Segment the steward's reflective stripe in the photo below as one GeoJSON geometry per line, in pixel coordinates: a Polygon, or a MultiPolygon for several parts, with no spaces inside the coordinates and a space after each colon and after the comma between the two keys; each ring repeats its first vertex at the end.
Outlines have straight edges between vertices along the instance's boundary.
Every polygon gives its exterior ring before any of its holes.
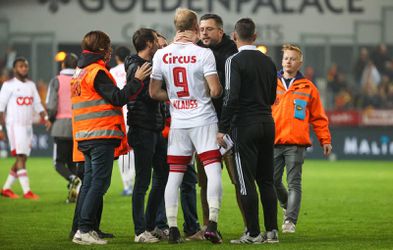
{"type": "Polygon", "coordinates": [[[278,94],[284,94],[285,92],[286,91],[278,90],[275,92],[278,94]]]}
{"type": "Polygon", "coordinates": [[[91,119],[106,117],[114,116],[118,116],[118,115],[122,116],[122,112],[119,110],[105,110],[107,111],[102,111],[87,113],[88,114],[75,115],[74,121],[76,122],[79,121],[91,119]]]}
{"type": "Polygon", "coordinates": [[[114,136],[120,137],[124,136],[124,133],[122,131],[116,130],[97,130],[95,131],[81,131],[76,133],[75,136],[76,139],[88,138],[102,136],[109,136],[107,137],[114,136]]]}
{"type": "Polygon", "coordinates": [[[104,99],[98,99],[100,100],[96,100],[81,102],[73,104],[72,105],[72,109],[77,109],[90,107],[105,104],[111,104],[104,99]]]}
{"type": "Polygon", "coordinates": [[[304,96],[311,97],[311,95],[306,93],[300,92],[293,92],[293,94],[301,95],[304,96]]]}

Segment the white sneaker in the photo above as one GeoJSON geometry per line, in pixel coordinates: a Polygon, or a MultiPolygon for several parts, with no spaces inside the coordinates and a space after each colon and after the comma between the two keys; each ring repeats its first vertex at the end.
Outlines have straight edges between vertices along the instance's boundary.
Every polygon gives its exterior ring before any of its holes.
{"type": "Polygon", "coordinates": [[[107,244],[107,241],[100,238],[99,238],[98,234],[94,231],[90,231],[86,233],[81,233],[79,229],[75,234],[72,241],[77,244],[84,245],[89,245],[93,244],[102,245],[107,244]]]}
{"type": "Polygon", "coordinates": [[[261,244],[265,241],[264,240],[261,234],[260,234],[255,237],[252,237],[248,234],[250,233],[245,233],[239,238],[241,239],[234,240],[230,240],[230,243],[235,244],[261,244]]]}
{"type": "Polygon", "coordinates": [[[159,239],[151,234],[150,232],[146,231],[138,235],[135,235],[134,242],[143,243],[155,243],[159,242],[159,239]]]}
{"type": "Polygon", "coordinates": [[[290,220],[286,220],[282,226],[282,232],[285,233],[295,233],[296,225],[292,222],[290,220]]]}

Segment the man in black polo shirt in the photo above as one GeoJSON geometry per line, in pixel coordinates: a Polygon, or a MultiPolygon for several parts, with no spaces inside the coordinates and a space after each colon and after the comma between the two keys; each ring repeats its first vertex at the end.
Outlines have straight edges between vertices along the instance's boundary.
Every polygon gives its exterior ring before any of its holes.
{"type": "Polygon", "coordinates": [[[254,44],[256,38],[254,22],[248,18],[242,18],[235,24],[234,40],[240,52],[228,58],[226,62],[226,87],[225,94],[217,139],[221,146],[226,147],[223,136],[229,132],[234,144],[237,183],[240,189],[241,202],[245,213],[247,228],[247,232],[238,240],[231,241],[231,243],[246,243],[250,244],[266,242],[273,243],[278,243],[277,218],[277,199],[273,184],[273,146],[275,135],[275,128],[270,106],[275,102],[277,81],[276,76],[276,67],[270,58],[257,50],[254,44]],[[258,186],[262,203],[266,233],[261,236],[260,232],[258,209],[258,193],[255,186],[255,181],[258,186]]]}

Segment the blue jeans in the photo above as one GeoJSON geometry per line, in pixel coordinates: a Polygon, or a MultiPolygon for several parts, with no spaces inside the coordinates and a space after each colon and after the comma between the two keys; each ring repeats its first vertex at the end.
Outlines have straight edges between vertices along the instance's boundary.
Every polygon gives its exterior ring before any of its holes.
{"type": "MultiPolygon", "coordinates": [[[[195,170],[193,166],[188,166],[187,170],[184,175],[182,183],[180,187],[181,204],[183,212],[184,221],[183,226],[183,230],[187,236],[191,236],[200,230],[200,226],[198,221],[196,201],[196,190],[197,176],[195,170]]],[[[167,221],[165,210],[165,205],[164,200],[159,206],[157,213],[156,224],[158,228],[168,228],[167,221]]],[[[153,176],[153,184],[154,182],[154,174],[153,176]]]]}
{"type": "Polygon", "coordinates": [[[80,207],[79,220],[78,227],[81,232],[86,232],[97,229],[97,215],[99,210],[102,205],[103,196],[107,191],[110,185],[113,165],[115,144],[102,144],[98,143],[82,149],[85,158],[84,171],[84,176],[78,202],[80,207]]]}

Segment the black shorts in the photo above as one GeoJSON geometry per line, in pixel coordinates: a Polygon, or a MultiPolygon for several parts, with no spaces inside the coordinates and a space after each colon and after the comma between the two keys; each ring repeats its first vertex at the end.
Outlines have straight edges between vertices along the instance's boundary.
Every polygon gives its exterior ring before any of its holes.
{"type": "Polygon", "coordinates": [[[72,159],[73,153],[73,141],[68,139],[56,138],[54,138],[54,158],[56,162],[68,163],[69,164],[73,162],[73,157],[72,159]]]}

